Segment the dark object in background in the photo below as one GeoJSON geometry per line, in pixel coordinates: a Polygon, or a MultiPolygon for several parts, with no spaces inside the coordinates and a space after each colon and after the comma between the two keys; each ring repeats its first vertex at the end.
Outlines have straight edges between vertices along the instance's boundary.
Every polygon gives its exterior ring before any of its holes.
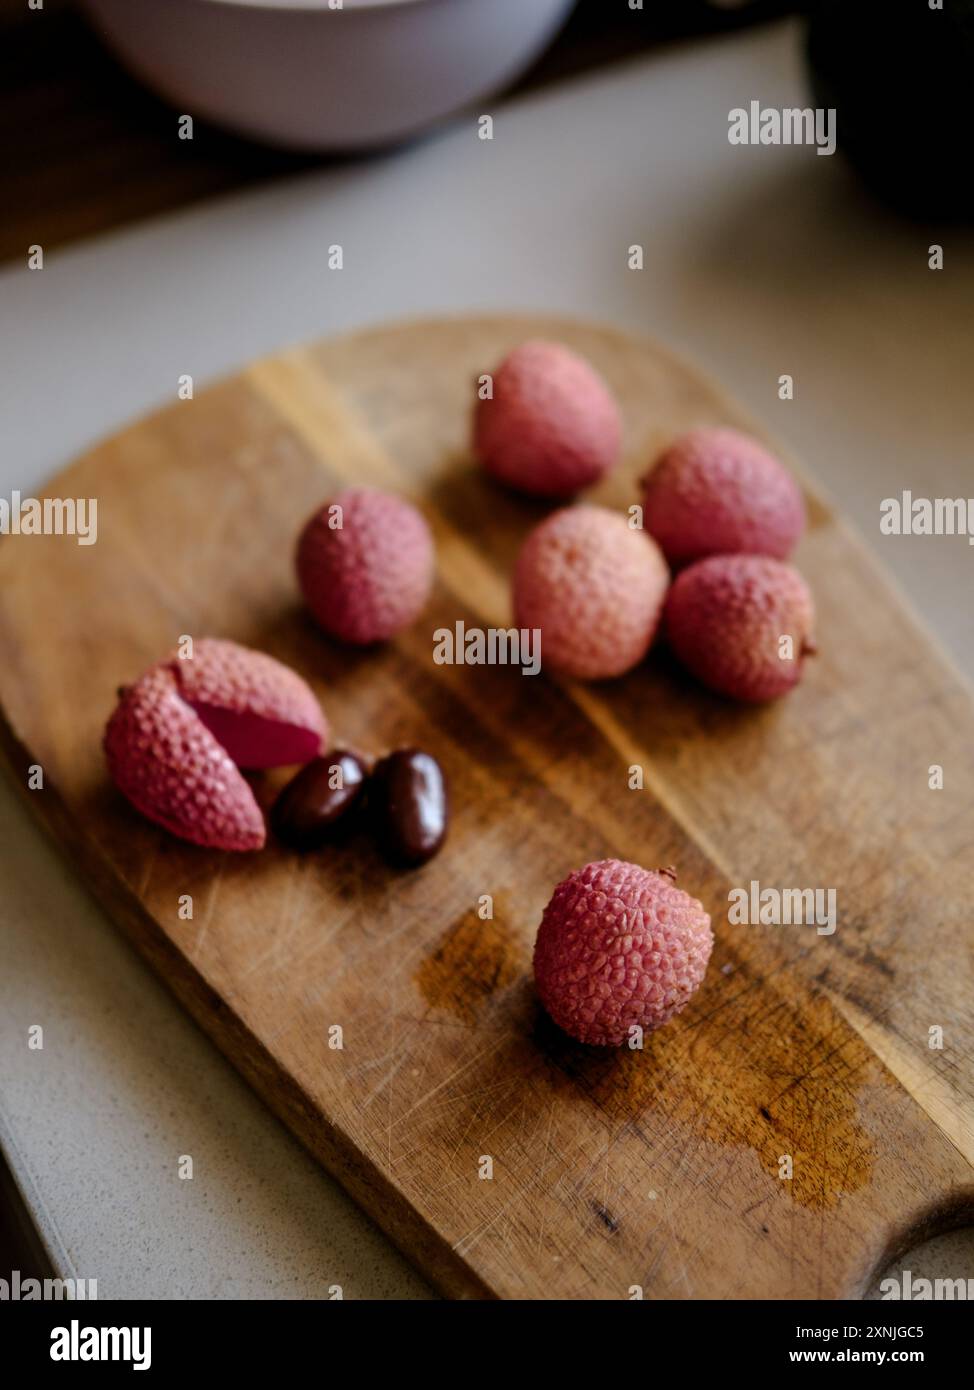
{"type": "Polygon", "coordinates": [[[970,172],[974,145],[974,0],[944,0],[943,10],[931,9],[926,0],[822,0],[813,13],[807,45],[815,106],[836,108],[837,144],[870,187],[886,201],[912,216],[970,218],[974,213],[974,181],[970,172]]]}
{"type": "Polygon", "coordinates": [[[19,1273],[21,1286],[29,1279],[53,1279],[57,1276],[41,1238],[34,1226],[23,1196],[1,1150],[0,1153],[0,1278],[12,1284],[15,1270],[19,1273]]]}

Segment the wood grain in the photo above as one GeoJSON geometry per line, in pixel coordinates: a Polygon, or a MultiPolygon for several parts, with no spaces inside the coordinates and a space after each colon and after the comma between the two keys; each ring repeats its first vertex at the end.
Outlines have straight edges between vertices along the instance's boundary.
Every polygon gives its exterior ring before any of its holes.
{"type": "Polygon", "coordinates": [[[910,1236],[962,1222],[973,1198],[971,954],[974,720],[968,692],[828,507],[810,497],[812,525],[797,558],[817,597],[821,651],[800,690],[770,709],[738,709],[697,690],[660,652],[624,680],[586,687],[498,668],[433,665],[433,629],[453,624],[507,625],[508,574],[519,543],[544,508],[491,487],[466,452],[472,381],[521,338],[544,333],[584,352],[611,381],[626,415],[626,461],[595,499],[625,506],[646,459],[671,435],[695,423],[751,424],[701,376],[654,345],[577,323],[497,318],[409,324],[289,352],[163,411],[99,446],[51,483],[51,495],[99,498],[99,542],[82,548],[69,537],[4,537],[0,543],[0,699],[4,748],[21,787],[33,762],[44,767],[45,789],[25,794],[135,943],[264,1098],[439,1287],[450,1295],[545,1298],[709,1297],[833,1298],[858,1292],[883,1256],[910,1236]],[[442,856],[412,875],[387,870],[366,842],[304,860],[274,846],[254,857],[219,856],[181,844],[136,818],[106,782],[99,739],[116,690],[186,633],[225,635],[288,660],[312,681],[342,742],[372,750],[413,741],[438,754],[453,784],[454,825],[442,856]],[[573,1045],[547,1022],[532,996],[529,955],[549,890],[569,869],[603,855],[678,866],[680,878],[712,911],[718,941],[706,983],[688,1010],[638,1052],[608,1053],[573,1045]],[[290,562],[295,533],[308,511],[348,480],[366,480],[416,498],[435,528],[440,575],[431,608],[415,628],[381,650],[349,653],[319,636],[299,609],[290,562]],[[839,930],[728,925],[727,891],[755,878],[765,886],[836,888],[839,930]],[[644,765],[646,790],[627,789],[630,764],[644,765]],[[928,790],[930,764],[945,767],[944,790],[928,790]],[[194,920],[180,921],[177,899],[192,893],[194,920]],[[476,916],[481,894],[494,897],[493,921],[476,916]],[[478,1178],[480,1156],[493,1157],[493,1180],[478,1178]],[[344,1050],[328,1047],[333,1024],[343,1027],[344,1050]],[[934,1026],[944,1028],[943,1050],[928,1047],[934,1026]]]}

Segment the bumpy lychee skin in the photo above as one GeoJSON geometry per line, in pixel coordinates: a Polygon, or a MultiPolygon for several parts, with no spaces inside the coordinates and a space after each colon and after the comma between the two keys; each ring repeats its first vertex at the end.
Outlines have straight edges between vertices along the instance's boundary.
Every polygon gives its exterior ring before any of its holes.
{"type": "Polygon", "coordinates": [[[493,398],[477,400],[474,423],[474,450],[487,472],[507,486],[538,497],[567,498],[604,477],[616,463],[621,448],[622,426],[618,407],[605,382],[586,361],[559,344],[533,339],[514,349],[493,373],[493,398]]]}
{"type": "Polygon", "coordinates": [[[814,602],[804,579],[793,567],[765,556],[722,555],[701,560],[679,574],[670,589],[664,616],[666,635],[676,656],[699,680],[720,693],[742,701],[763,702],[785,694],[801,680],[805,657],[814,653],[814,602]]]}
{"type": "Polygon", "coordinates": [[[539,999],[555,1023],[580,1043],[617,1047],[629,1041],[634,1025],[646,1032],[659,1028],[685,1007],[704,979],[713,944],[710,918],[700,903],[675,886],[672,869],[653,872],[627,862],[612,859],[591,863],[571,874],[558,885],[543,915],[534,951],[534,972],[539,999]]]}
{"type": "Polygon", "coordinates": [[[434,574],[434,547],[429,527],[419,512],[404,499],[373,489],[356,486],[339,493],[313,515],[302,531],[297,548],[297,573],[304,598],[317,623],[329,635],[352,644],[365,645],[388,639],[411,624],[429,600],[434,574]]]}
{"type": "Polygon", "coordinates": [[[644,525],[657,540],[671,565],[678,567],[713,554],[730,553],[764,554],[781,559],[787,558],[802,535],[806,521],[804,501],[798,485],[776,458],[750,437],[728,428],[694,430],[674,441],[644,479],[644,525]]]}
{"type": "Polygon", "coordinates": [[[328,745],[328,724],[311,690],[295,672],[263,653],[224,640],[201,638],[194,643],[192,657],[175,655],[149,669],[136,683],[120,692],[118,704],[105,729],[104,746],[111,780],[143,815],[182,838],[206,847],[240,851],[260,849],[266,840],[263,817],[252,792],[237,767],[263,768],[309,761],[328,745]]]}
{"type": "Polygon", "coordinates": [[[104,745],[109,771],[115,785],[143,815],[179,837],[205,847],[234,851],[259,850],[265,843],[264,821],[251,789],[224,748],[179,693],[176,675],[169,663],[152,667],[135,684],[123,691],[105,731],[104,745]]]}
{"type": "Polygon", "coordinates": [[[266,654],[225,640],[206,638],[196,640],[191,658],[171,660],[181,696],[190,704],[239,768],[258,769],[305,763],[318,756],[328,743],[328,726],[318,702],[309,686],[296,672],[266,654]]]}
{"type": "Polygon", "coordinates": [[[550,515],[529,534],[518,556],[514,578],[514,620],[519,628],[541,629],[541,666],[580,679],[602,679],[621,675],[639,663],[647,652],[658,627],[669,578],[667,567],[657,545],[643,530],[631,529],[625,516],[599,507],[582,505],[565,508],[550,515]]]}

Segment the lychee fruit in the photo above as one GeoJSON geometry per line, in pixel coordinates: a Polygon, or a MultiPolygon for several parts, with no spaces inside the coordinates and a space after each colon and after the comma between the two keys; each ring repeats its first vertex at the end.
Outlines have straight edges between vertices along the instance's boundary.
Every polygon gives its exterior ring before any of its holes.
{"type": "Polygon", "coordinates": [[[507,486],[538,497],[567,498],[604,477],[616,463],[621,448],[622,426],[619,410],[605,382],[586,361],[557,343],[533,339],[515,348],[492,374],[492,397],[478,399],[474,420],[474,451],[488,473],[507,486]]]}
{"type": "Polygon", "coordinates": [[[429,527],[419,511],[404,499],[372,488],[352,487],[341,492],[313,514],[301,533],[297,550],[297,573],[303,597],[317,623],[329,635],[351,644],[365,645],[388,639],[412,623],[430,598],[434,573],[434,546],[429,527]]]}
{"type": "Polygon", "coordinates": [[[544,912],[534,948],[534,972],[539,1000],[557,1025],[581,1043],[619,1047],[632,1039],[634,1027],[648,1032],[659,1028],[686,1006],[704,978],[714,941],[709,918],[701,903],[676,887],[672,868],[652,872],[631,863],[610,859],[591,863],[567,876],[557,887],[544,912]]]}
{"type": "Polygon", "coordinates": [[[705,558],[678,574],[669,592],[664,617],[666,636],[675,655],[699,680],[718,692],[742,701],[759,702],[773,699],[787,692],[800,681],[805,657],[814,652],[814,602],[804,579],[793,567],[767,556],[722,555],[705,558]]]}
{"type": "Polygon", "coordinates": [[[105,731],[104,747],[110,775],[116,786],[143,815],[182,838],[207,847],[241,851],[261,848],[266,840],[263,817],[251,789],[238,767],[259,768],[309,761],[327,746],[328,726],[311,689],[292,670],[264,654],[227,641],[203,638],[195,641],[192,657],[173,656],[149,669],[131,686],[123,689],[105,731]]]}
{"type": "Polygon", "coordinates": [[[265,823],[252,791],[229,755],[195,712],[180,696],[175,673],[169,664],[153,667],[123,693],[105,731],[104,745],[109,771],[115,785],[144,816],[181,838],[205,847],[235,851],[259,850],[265,843],[265,823]]]}
{"type": "Polygon", "coordinates": [[[632,529],[624,515],[587,504],[556,510],[528,535],[516,562],[513,591],[515,626],[541,630],[541,664],[578,679],[601,679],[621,675],[639,663],[647,652],[658,627],[669,578],[667,566],[655,541],[641,529],[632,529]]]}
{"type": "Polygon", "coordinates": [[[309,762],[328,744],[328,727],[319,704],[309,686],[293,670],[265,654],[222,639],[197,639],[192,658],[172,660],[180,695],[193,708],[237,766],[254,770],[309,762]]]}
{"type": "Polygon", "coordinates": [[[643,480],[643,519],[646,529],[656,538],[671,565],[678,567],[713,554],[732,553],[762,554],[785,560],[802,535],[805,525],[805,504],[799,486],[778,460],[755,440],[730,428],[692,430],[672,443],[643,480]]]}

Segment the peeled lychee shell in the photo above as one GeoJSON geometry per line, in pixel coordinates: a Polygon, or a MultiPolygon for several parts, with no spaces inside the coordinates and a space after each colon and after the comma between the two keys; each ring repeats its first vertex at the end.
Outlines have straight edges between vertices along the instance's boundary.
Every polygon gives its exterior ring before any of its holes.
{"type": "Polygon", "coordinates": [[[706,558],[681,572],[674,581],[667,600],[664,619],[666,635],[674,654],[698,679],[716,691],[742,701],[761,702],[786,694],[801,678],[805,657],[814,652],[814,602],[804,579],[793,567],[766,556],[723,555],[706,558]]]}
{"type": "Polygon", "coordinates": [[[434,573],[434,545],[428,525],[416,508],[402,498],[370,488],[357,487],[344,490],[315,512],[302,530],[297,549],[297,572],[302,594],[315,620],[326,633],[348,643],[364,645],[390,638],[415,621],[430,597],[434,573]]]}
{"type": "Polygon", "coordinates": [[[176,676],[170,665],[152,667],[136,683],[124,691],[105,731],[104,745],[109,771],[115,785],[144,816],[181,838],[206,847],[236,851],[257,850],[265,844],[265,824],[253,793],[230,756],[179,693],[176,676]]]}
{"type": "Polygon", "coordinates": [[[507,486],[538,497],[568,498],[605,476],[616,462],[621,449],[622,426],[618,407],[605,382],[586,361],[557,343],[533,339],[514,349],[493,373],[492,399],[478,399],[474,420],[474,451],[487,472],[507,486]]]}
{"type": "Polygon", "coordinates": [[[327,747],[328,727],[311,689],[293,671],[266,655],[227,641],[201,638],[195,642],[191,659],[174,656],[150,668],[136,683],[120,691],[119,702],[105,729],[104,747],[111,780],[143,815],[180,837],[206,847],[241,851],[261,848],[265,841],[264,820],[252,791],[237,767],[261,768],[309,761],[327,747]]]}
{"type": "Polygon", "coordinates": [[[514,619],[517,627],[541,630],[541,664],[579,679],[598,679],[619,676],[643,660],[658,627],[669,578],[667,566],[655,541],[642,530],[630,528],[626,516],[599,507],[581,504],[552,513],[529,534],[517,559],[514,578],[514,619]]]}
{"type": "Polygon", "coordinates": [[[193,658],[171,661],[181,695],[200,717],[239,768],[258,769],[306,763],[319,754],[328,742],[328,729],[320,705],[306,682],[288,667],[265,654],[223,639],[200,639],[195,642],[193,658]]]}
{"type": "Polygon", "coordinates": [[[581,1043],[618,1047],[629,1041],[634,1025],[646,1032],[659,1028],[686,1006],[704,978],[714,941],[709,918],[701,904],[676,886],[672,869],[653,872],[627,862],[611,859],[592,863],[572,873],[558,885],[543,914],[535,945],[534,972],[539,999],[556,1024],[581,1043]]]}
{"type": "Polygon", "coordinates": [[[644,480],[644,526],[656,538],[671,565],[678,567],[713,554],[734,553],[764,554],[784,560],[790,554],[805,528],[805,506],[799,486],[778,460],[752,438],[728,428],[694,430],[680,437],[666,450],[644,480]]]}

